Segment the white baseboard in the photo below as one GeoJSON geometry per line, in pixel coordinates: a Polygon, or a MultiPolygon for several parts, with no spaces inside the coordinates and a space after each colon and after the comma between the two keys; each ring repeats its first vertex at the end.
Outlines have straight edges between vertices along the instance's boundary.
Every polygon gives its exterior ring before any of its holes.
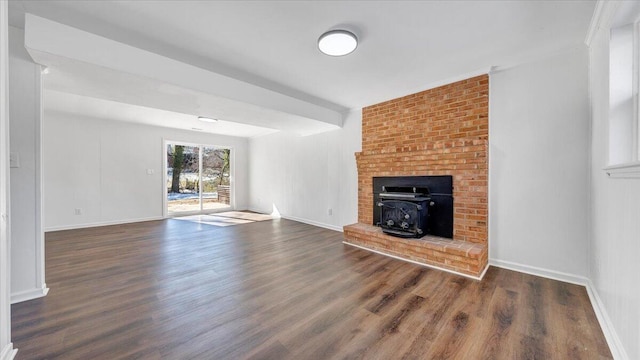
{"type": "Polygon", "coordinates": [[[13,360],[18,350],[13,348],[13,344],[9,343],[3,348],[1,353],[0,354],[0,360],[13,360]]]}
{"type": "Polygon", "coordinates": [[[258,213],[263,214],[270,214],[270,212],[264,209],[260,209],[256,207],[249,207],[247,210],[249,211],[258,213]]]}
{"type": "Polygon", "coordinates": [[[311,225],[324,228],[327,229],[340,232],[343,232],[343,228],[338,226],[327,224],[322,223],[311,220],[299,218],[291,216],[285,215],[281,215],[281,217],[290,220],[300,222],[311,225]]]}
{"type": "Polygon", "coordinates": [[[609,317],[605,307],[592,281],[589,279],[586,286],[588,295],[601,328],[611,351],[614,359],[618,360],[628,360],[629,358],[621,342],[609,317]]]}
{"type": "Polygon", "coordinates": [[[582,276],[546,269],[512,262],[495,259],[490,259],[489,264],[493,266],[515,271],[528,274],[542,277],[565,282],[579,285],[586,286],[588,279],[582,276]]]}
{"type": "Polygon", "coordinates": [[[50,289],[44,283],[42,288],[23,291],[17,293],[11,294],[11,304],[19,303],[21,302],[30,300],[46,296],[50,289]]]}
{"type": "Polygon", "coordinates": [[[591,280],[585,277],[527,265],[506,261],[495,259],[490,259],[490,265],[515,271],[583,286],[586,288],[590,301],[606,340],[614,359],[625,360],[629,359],[611,321],[594,285],[591,280]]]}
{"type": "MultiPolygon", "coordinates": [[[[322,223],[311,220],[281,214],[280,217],[286,219],[303,223],[336,231],[343,232],[343,228],[338,226],[327,224],[322,223]]],[[[267,214],[270,213],[261,209],[250,207],[249,211],[260,213],[267,214]]]]}
{"type": "Polygon", "coordinates": [[[461,276],[475,280],[480,281],[484,276],[489,267],[488,263],[487,265],[479,276],[474,276],[462,273],[452,270],[412,260],[386,253],[365,247],[350,243],[346,241],[343,241],[343,244],[351,246],[382,255],[407,262],[426,267],[431,268],[442,271],[461,276]]]}
{"type": "Polygon", "coordinates": [[[54,226],[45,228],[45,232],[56,231],[69,230],[86,228],[106,226],[133,223],[149,221],[163,220],[164,218],[161,216],[154,216],[156,217],[139,218],[135,219],[121,220],[100,222],[81,224],[54,226]]]}

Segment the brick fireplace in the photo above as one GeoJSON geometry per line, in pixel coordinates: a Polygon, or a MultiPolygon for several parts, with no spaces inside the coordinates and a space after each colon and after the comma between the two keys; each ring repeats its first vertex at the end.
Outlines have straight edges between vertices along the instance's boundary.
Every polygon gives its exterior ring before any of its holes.
{"type": "Polygon", "coordinates": [[[488,75],[482,75],[364,108],[362,112],[362,151],[356,154],[358,174],[358,223],[344,226],[345,243],[408,260],[479,278],[488,264],[488,207],[488,98],[489,80],[488,75]],[[384,234],[379,227],[375,226],[372,212],[373,204],[373,178],[383,176],[422,176],[449,175],[453,176],[454,219],[453,239],[426,236],[419,239],[404,239],[384,234]]]}

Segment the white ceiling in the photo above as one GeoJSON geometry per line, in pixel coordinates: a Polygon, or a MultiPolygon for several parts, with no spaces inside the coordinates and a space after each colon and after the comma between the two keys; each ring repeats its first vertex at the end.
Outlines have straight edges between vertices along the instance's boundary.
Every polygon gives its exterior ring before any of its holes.
{"type": "Polygon", "coordinates": [[[108,120],[122,121],[187,130],[199,131],[231,136],[256,137],[276,132],[276,130],[234,122],[222,120],[212,123],[200,121],[194,116],[170,111],[103,99],[47,89],[43,94],[43,100],[46,111],[52,114],[70,114],[82,117],[90,117],[108,120]]]}
{"type": "Polygon", "coordinates": [[[289,95],[340,112],[373,104],[422,90],[436,83],[494,67],[506,67],[530,61],[583,43],[595,6],[595,1],[330,1],[10,1],[10,24],[23,28],[25,11],[31,13],[193,65],[289,95]],[[322,33],[333,28],[344,28],[354,31],[360,39],[358,49],[349,56],[336,58],[320,54],[315,43],[322,33]]]}

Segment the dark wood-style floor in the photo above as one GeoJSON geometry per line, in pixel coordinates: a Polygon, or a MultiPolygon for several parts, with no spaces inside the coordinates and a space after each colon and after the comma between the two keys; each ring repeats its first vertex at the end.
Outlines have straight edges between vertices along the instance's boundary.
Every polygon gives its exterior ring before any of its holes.
{"type": "Polygon", "coordinates": [[[177,220],[169,220],[49,233],[46,237],[47,283],[51,290],[48,296],[12,306],[12,335],[20,359],[467,359],[598,359],[612,358],[583,287],[491,267],[482,282],[407,263],[343,245],[341,233],[283,219],[222,228],[177,220]]]}

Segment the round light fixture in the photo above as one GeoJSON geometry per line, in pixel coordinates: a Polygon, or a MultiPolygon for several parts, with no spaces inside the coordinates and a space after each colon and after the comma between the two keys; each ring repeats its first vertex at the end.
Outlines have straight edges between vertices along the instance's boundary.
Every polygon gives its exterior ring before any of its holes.
{"type": "Polygon", "coordinates": [[[205,122],[208,122],[213,123],[218,121],[218,119],[211,118],[200,116],[199,115],[198,120],[205,122]]]}
{"type": "Polygon", "coordinates": [[[351,32],[344,30],[331,30],[321,35],[318,41],[318,47],[320,51],[327,55],[334,56],[344,56],[354,51],[358,44],[357,37],[351,32]]]}

